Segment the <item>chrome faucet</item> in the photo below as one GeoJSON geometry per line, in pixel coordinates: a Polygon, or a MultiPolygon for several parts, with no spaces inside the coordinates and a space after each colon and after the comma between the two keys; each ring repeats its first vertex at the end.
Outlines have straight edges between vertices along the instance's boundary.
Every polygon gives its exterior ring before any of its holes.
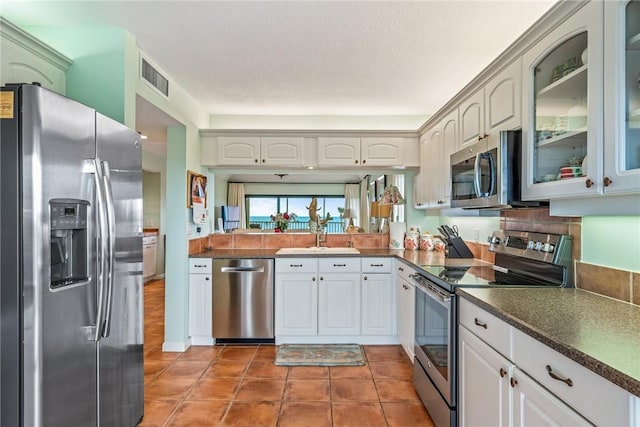
{"type": "Polygon", "coordinates": [[[326,233],[317,232],[319,233],[316,233],[316,247],[320,247],[322,243],[326,242],[327,237],[326,234],[326,233]],[[325,235],[324,236],[324,237],[321,236],[325,235]]]}

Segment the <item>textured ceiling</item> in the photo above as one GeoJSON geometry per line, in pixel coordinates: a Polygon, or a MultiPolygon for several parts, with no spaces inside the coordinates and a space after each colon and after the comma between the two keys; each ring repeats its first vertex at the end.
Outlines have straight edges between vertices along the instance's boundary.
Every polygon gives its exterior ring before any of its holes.
{"type": "Polygon", "coordinates": [[[134,35],[140,48],[174,81],[200,102],[209,114],[335,115],[429,115],[435,112],[521,34],[555,2],[547,0],[459,1],[320,2],[302,1],[221,2],[207,1],[52,1],[38,2],[5,0],[2,4],[1,15],[20,26],[116,26],[125,28],[134,35]]]}

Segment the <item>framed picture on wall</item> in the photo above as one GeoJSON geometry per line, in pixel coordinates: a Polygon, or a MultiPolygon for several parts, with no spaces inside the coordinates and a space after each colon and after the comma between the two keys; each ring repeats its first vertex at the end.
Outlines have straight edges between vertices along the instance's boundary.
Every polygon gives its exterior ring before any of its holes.
{"type": "Polygon", "coordinates": [[[194,204],[203,206],[206,209],[207,181],[206,176],[191,171],[187,171],[187,207],[192,208],[194,204]]]}

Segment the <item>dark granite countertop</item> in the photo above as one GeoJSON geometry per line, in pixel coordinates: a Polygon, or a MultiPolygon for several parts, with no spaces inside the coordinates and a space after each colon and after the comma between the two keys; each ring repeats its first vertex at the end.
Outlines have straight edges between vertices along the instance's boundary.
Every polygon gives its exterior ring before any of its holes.
{"type": "Polygon", "coordinates": [[[640,307],[578,289],[512,288],[460,288],[455,292],[522,331],[636,396],[640,396],[640,307]]]}
{"type": "Polygon", "coordinates": [[[403,250],[399,250],[383,248],[374,248],[358,249],[360,254],[327,254],[317,253],[277,255],[278,248],[270,249],[212,249],[190,255],[191,258],[257,258],[300,257],[395,257],[415,267],[419,268],[422,266],[470,266],[490,265],[492,264],[478,259],[461,259],[445,258],[442,252],[429,251],[403,250]]]}

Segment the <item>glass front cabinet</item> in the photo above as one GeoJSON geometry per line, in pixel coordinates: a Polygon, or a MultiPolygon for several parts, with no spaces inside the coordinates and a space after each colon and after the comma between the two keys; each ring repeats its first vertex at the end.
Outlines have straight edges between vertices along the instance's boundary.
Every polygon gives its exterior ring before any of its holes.
{"type": "Polygon", "coordinates": [[[603,160],[603,32],[603,2],[595,1],[585,5],[525,53],[523,57],[523,154],[523,199],[529,200],[553,199],[602,193],[603,160]]]}
{"type": "Polygon", "coordinates": [[[605,2],[605,47],[604,60],[605,83],[604,138],[605,151],[603,184],[605,193],[640,193],[640,0],[605,2]]]}

